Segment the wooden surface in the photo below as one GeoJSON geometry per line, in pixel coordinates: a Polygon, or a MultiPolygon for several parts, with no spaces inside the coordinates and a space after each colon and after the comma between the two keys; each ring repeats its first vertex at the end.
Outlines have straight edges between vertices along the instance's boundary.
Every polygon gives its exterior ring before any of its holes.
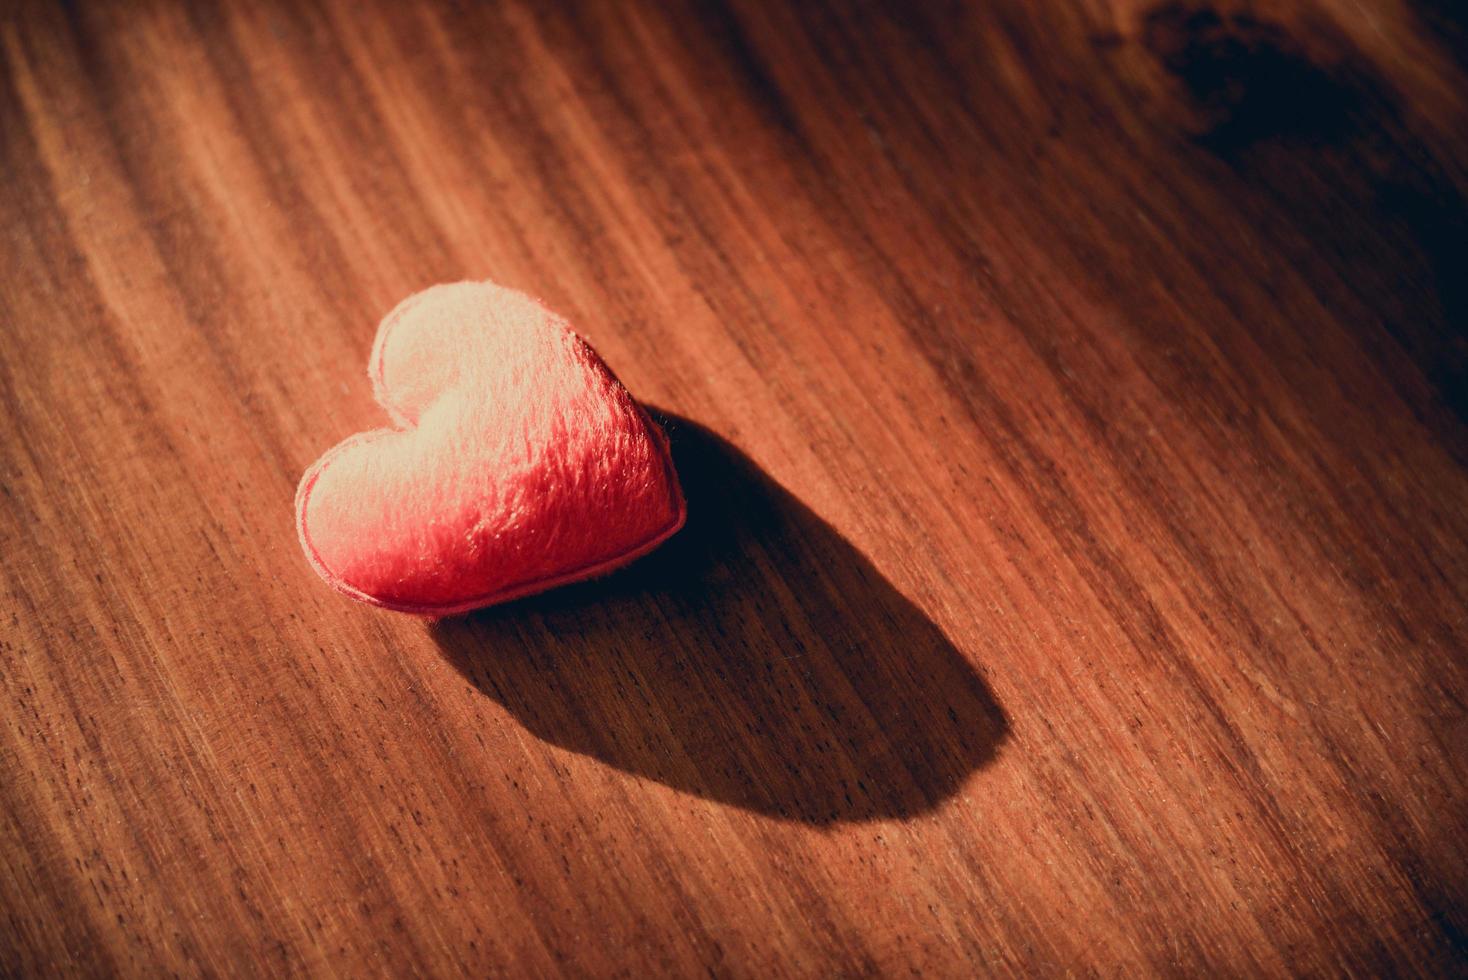
{"type": "Polygon", "coordinates": [[[8,974],[660,974],[1457,973],[1467,969],[1468,547],[1468,36],[1458,4],[1396,0],[1203,6],[1148,0],[906,4],[316,5],[281,1],[224,9],[157,3],[10,6],[0,22],[3,264],[0,294],[0,970],[8,974]],[[364,373],[377,318],[413,290],[469,276],[533,291],[580,326],[636,394],[668,417],[693,516],[681,538],[623,575],[479,615],[432,624],[348,603],[313,576],[294,539],[291,495],[303,467],[347,433],[383,424],[364,373]]]}

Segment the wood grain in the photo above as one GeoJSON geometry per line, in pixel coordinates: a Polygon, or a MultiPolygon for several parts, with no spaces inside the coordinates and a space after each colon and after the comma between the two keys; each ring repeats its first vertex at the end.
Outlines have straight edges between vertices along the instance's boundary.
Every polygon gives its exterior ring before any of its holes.
{"type": "Polygon", "coordinates": [[[0,970],[8,974],[621,975],[1462,973],[1468,966],[1468,657],[1468,30],[1454,2],[930,2],[417,5],[269,2],[219,7],[159,2],[11,6],[0,21],[3,263],[0,285],[0,970]],[[291,495],[305,465],[347,433],[383,424],[364,373],[377,318],[419,287],[472,276],[532,291],[578,324],[629,386],[668,418],[693,517],[667,549],[613,578],[465,618],[429,623],[350,604],[317,582],[294,541],[291,495]]]}

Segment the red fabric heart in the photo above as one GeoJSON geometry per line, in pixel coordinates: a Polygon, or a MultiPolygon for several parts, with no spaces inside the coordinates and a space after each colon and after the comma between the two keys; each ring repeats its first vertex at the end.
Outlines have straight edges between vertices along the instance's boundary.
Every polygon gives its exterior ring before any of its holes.
{"type": "Polygon", "coordinates": [[[297,527],[305,553],[322,578],[348,596],[386,608],[426,615],[448,615],[508,600],[609,571],[655,548],[683,525],[686,509],[664,435],[593,350],[558,317],[526,295],[487,282],[435,286],[400,303],[379,326],[370,365],[375,397],[399,427],[357,434],[331,449],[306,471],[296,495],[297,527]]]}

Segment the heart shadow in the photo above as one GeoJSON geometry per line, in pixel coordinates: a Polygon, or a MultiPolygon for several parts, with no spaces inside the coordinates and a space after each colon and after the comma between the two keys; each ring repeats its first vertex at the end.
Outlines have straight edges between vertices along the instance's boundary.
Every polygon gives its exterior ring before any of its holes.
{"type": "Polygon", "coordinates": [[[552,744],[683,791],[767,815],[814,824],[910,817],[936,808],[994,755],[1010,729],[1004,713],[968,659],[853,546],[725,440],[695,423],[673,416],[664,423],[688,503],[688,525],[657,551],[608,577],[430,625],[444,656],[476,689],[500,702],[529,732],[552,744]]]}

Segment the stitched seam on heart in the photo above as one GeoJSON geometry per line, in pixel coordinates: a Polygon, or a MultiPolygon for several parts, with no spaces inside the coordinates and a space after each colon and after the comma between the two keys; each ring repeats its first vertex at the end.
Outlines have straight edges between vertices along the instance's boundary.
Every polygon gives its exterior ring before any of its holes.
{"type": "Polygon", "coordinates": [[[526,597],[564,585],[586,580],[615,570],[651,552],[682,528],[686,520],[686,511],[680,510],[675,521],[642,544],[624,553],[572,572],[531,582],[474,599],[451,605],[426,605],[403,603],[375,596],[356,588],[329,571],[319,558],[304,529],[300,530],[301,539],[318,574],[333,588],[342,594],[371,605],[393,611],[432,617],[457,615],[488,606],[526,597]]]}

